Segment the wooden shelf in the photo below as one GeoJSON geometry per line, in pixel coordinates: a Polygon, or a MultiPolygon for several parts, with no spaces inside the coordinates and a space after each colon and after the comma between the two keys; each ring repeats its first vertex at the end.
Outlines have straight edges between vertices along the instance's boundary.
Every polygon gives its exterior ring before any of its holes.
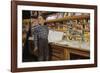
{"type": "Polygon", "coordinates": [[[45,16],[46,14],[46,16],[52,14],[59,13],[57,12],[44,12],[41,14],[45,16]]]}
{"type": "Polygon", "coordinates": [[[63,18],[55,19],[51,20],[47,20],[46,23],[57,22],[59,22],[69,20],[74,20],[79,19],[77,20],[85,19],[89,19],[90,17],[91,16],[81,15],[79,16],[67,16],[63,18]]]}
{"type": "MultiPolygon", "coordinates": [[[[58,22],[60,22],[68,20],[74,20],[79,19],[77,20],[85,19],[89,19],[90,17],[91,16],[81,15],[79,16],[67,16],[63,18],[56,19],[50,20],[45,21],[45,23],[58,22]]],[[[30,22],[30,19],[26,19],[22,20],[25,21],[30,22]]]]}

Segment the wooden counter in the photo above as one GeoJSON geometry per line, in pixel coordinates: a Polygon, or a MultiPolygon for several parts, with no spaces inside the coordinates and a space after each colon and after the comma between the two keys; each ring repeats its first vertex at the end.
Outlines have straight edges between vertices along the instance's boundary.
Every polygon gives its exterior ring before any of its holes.
{"type": "Polygon", "coordinates": [[[89,58],[90,56],[90,51],[89,50],[80,48],[76,48],[71,46],[66,45],[62,45],[58,44],[50,43],[51,56],[51,60],[70,60],[71,58],[71,54],[77,55],[77,57],[80,56],[85,58],[89,58]]]}

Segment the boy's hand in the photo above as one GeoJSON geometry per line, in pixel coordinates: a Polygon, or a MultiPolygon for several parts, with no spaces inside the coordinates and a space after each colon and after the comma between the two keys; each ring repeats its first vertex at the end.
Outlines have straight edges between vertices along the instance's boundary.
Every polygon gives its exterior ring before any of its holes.
{"type": "Polygon", "coordinates": [[[34,52],[36,52],[38,48],[36,46],[34,49],[34,52]]]}
{"type": "Polygon", "coordinates": [[[38,48],[36,46],[33,51],[33,54],[36,56],[38,56],[38,50],[37,52],[38,48]]]}

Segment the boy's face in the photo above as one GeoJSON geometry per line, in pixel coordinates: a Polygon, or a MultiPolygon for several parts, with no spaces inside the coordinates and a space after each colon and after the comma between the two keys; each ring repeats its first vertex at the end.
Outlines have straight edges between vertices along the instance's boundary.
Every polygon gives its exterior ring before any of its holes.
{"type": "Polygon", "coordinates": [[[39,24],[43,25],[45,21],[42,16],[39,16],[38,18],[39,24]]]}
{"type": "Polygon", "coordinates": [[[32,26],[38,25],[38,19],[32,19],[32,26]]]}

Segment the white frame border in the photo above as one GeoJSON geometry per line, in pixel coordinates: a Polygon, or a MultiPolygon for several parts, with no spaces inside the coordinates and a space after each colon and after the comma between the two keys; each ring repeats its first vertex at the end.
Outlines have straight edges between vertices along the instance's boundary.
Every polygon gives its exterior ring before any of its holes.
{"type": "Polygon", "coordinates": [[[94,64],[94,10],[92,9],[86,9],[72,8],[65,8],[61,7],[63,8],[56,7],[52,7],[38,6],[32,6],[18,5],[17,8],[17,34],[18,40],[17,45],[18,43],[17,48],[17,67],[20,68],[35,67],[42,67],[51,66],[55,66],[66,65],[64,64],[69,65],[75,65],[90,64],[94,64]],[[90,40],[90,44],[91,42],[90,47],[90,59],[82,60],[71,60],[57,61],[48,61],[47,63],[47,60],[44,64],[44,62],[27,62],[23,63],[22,60],[22,10],[30,10],[45,11],[51,11],[66,12],[79,12],[86,13],[90,13],[90,25],[91,23],[90,30],[90,37],[91,35],[90,40]]]}

